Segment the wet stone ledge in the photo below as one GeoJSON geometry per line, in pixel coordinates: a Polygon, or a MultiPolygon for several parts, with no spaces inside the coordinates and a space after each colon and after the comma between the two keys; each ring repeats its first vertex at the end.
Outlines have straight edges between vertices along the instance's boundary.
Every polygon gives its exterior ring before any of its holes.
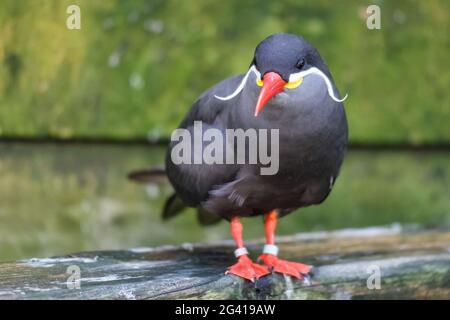
{"type": "MultiPolygon", "coordinates": [[[[314,265],[313,273],[308,279],[298,280],[276,274],[263,277],[254,284],[224,273],[226,266],[233,264],[233,242],[220,242],[209,244],[187,244],[180,246],[165,246],[153,248],[138,248],[127,250],[86,252],[51,258],[32,259],[0,264],[0,299],[381,299],[450,299],[450,231],[440,230],[411,230],[395,225],[387,227],[308,233],[279,238],[281,257],[314,265]]],[[[254,258],[261,251],[261,241],[249,241],[247,246],[254,258]]]]}

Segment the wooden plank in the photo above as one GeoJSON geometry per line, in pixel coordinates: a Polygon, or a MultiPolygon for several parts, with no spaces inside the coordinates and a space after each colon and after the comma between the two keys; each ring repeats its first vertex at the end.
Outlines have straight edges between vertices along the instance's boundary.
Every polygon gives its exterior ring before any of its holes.
{"type": "MultiPolygon", "coordinates": [[[[86,252],[60,257],[24,260],[16,262],[0,264],[0,299],[244,299],[401,299],[450,298],[450,231],[421,231],[407,232],[397,226],[387,228],[374,228],[301,234],[280,238],[279,243],[282,257],[315,265],[313,273],[308,279],[297,280],[277,274],[268,276],[253,283],[223,273],[227,266],[233,263],[232,242],[220,242],[212,244],[187,244],[178,247],[170,246],[113,251],[86,252]],[[70,275],[66,272],[70,265],[80,269],[80,288],[68,289],[67,281],[70,275]],[[380,273],[380,288],[369,289],[367,284],[376,285],[376,281],[372,281],[378,269],[380,273]]],[[[261,241],[250,241],[248,247],[252,253],[257,254],[261,246],[261,241]]]]}

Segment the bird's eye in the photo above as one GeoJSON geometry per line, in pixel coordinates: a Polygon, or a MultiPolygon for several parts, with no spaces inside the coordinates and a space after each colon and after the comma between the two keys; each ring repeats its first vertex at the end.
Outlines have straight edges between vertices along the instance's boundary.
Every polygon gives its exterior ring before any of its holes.
{"type": "Polygon", "coordinates": [[[304,58],[302,58],[297,62],[296,67],[296,68],[301,69],[304,67],[305,63],[306,63],[304,58]]]}

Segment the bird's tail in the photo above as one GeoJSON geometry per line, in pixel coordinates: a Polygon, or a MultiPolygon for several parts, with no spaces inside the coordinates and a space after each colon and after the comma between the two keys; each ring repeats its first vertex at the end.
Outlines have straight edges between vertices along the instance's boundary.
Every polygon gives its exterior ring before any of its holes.
{"type": "Polygon", "coordinates": [[[128,174],[128,178],[138,183],[146,184],[159,183],[167,179],[167,176],[165,171],[164,168],[161,168],[157,167],[159,168],[155,168],[139,170],[133,171],[128,174]]]}
{"type": "MultiPolygon", "coordinates": [[[[128,174],[128,178],[133,181],[142,184],[158,184],[168,182],[167,176],[165,170],[162,168],[153,168],[149,169],[146,169],[134,171],[128,174]]],[[[172,218],[176,216],[185,211],[188,207],[179,197],[175,192],[169,197],[167,198],[163,209],[162,216],[162,220],[167,220],[172,218]]],[[[206,210],[200,207],[197,207],[197,218],[198,222],[202,225],[212,225],[220,221],[221,217],[206,210]]]]}

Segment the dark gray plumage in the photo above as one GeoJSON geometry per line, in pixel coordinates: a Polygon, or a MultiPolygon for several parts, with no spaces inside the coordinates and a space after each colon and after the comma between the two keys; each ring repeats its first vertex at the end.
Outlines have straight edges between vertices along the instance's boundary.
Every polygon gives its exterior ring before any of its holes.
{"type": "MultiPolygon", "coordinates": [[[[250,74],[242,91],[235,97],[226,101],[218,100],[215,95],[226,96],[233,92],[240,84],[244,75],[229,78],[217,84],[202,94],[193,105],[179,127],[192,130],[194,121],[202,121],[204,129],[209,127],[221,130],[241,128],[245,130],[250,128],[263,129],[279,129],[280,137],[279,152],[280,156],[279,171],[275,176],[265,176],[259,174],[260,165],[241,164],[230,165],[208,164],[188,165],[174,165],[170,156],[174,143],[169,144],[166,159],[166,173],[179,198],[188,206],[199,207],[225,219],[229,219],[233,216],[248,216],[264,214],[278,208],[281,214],[286,214],[298,208],[322,202],[326,199],[338,175],[347,146],[347,122],[342,102],[335,102],[327,93],[327,86],[322,78],[314,74],[306,76],[298,88],[281,92],[271,99],[257,117],[254,116],[254,109],[261,89],[256,83],[256,74],[250,74]]],[[[275,34],[262,41],[256,49],[252,63],[260,72],[262,76],[267,72],[276,71],[285,81],[289,80],[290,74],[316,67],[328,77],[332,84],[333,91],[339,96],[331,74],[316,49],[302,38],[291,34],[275,34]]]]}

